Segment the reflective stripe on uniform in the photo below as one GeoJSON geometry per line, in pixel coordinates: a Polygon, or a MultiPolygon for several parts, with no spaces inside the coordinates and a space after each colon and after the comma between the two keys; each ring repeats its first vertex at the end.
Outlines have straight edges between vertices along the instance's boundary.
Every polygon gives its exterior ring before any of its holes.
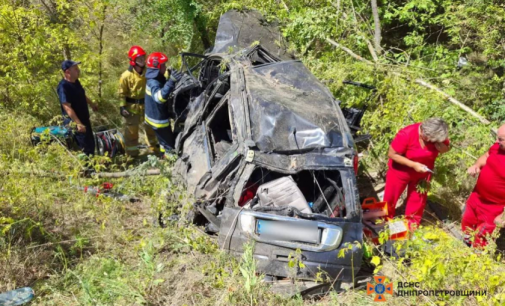
{"type": "Polygon", "coordinates": [[[160,145],[160,151],[161,153],[165,153],[166,151],[163,146],[160,145]]]}
{"type": "Polygon", "coordinates": [[[155,102],[159,104],[162,104],[168,100],[164,99],[163,98],[161,93],[161,89],[157,91],[157,93],[153,96],[152,92],[150,88],[151,87],[146,86],[146,94],[152,97],[155,102]]]}
{"type": "Polygon", "coordinates": [[[158,120],[150,118],[146,116],[145,115],[145,120],[148,124],[157,128],[162,128],[167,127],[171,124],[170,123],[169,119],[162,120],[158,120]]]}
{"type": "Polygon", "coordinates": [[[137,151],[138,149],[138,147],[136,146],[129,146],[131,147],[126,147],[125,150],[128,151],[137,151]]]}
{"type": "Polygon", "coordinates": [[[164,100],[161,94],[161,90],[160,89],[157,93],[156,98],[161,102],[165,102],[167,101],[165,98],[164,100]]]}

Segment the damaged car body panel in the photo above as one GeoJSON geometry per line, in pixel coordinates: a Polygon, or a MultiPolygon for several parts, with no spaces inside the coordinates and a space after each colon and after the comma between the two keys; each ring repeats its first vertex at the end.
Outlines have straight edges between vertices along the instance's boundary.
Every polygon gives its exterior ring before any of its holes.
{"type": "Polygon", "coordinates": [[[326,223],[311,221],[317,225],[319,240],[315,243],[286,241],[286,240],[263,239],[258,231],[258,224],[262,221],[283,221],[297,223],[301,223],[305,220],[264,213],[244,211],[240,212],[239,208],[225,208],[221,222],[221,229],[219,237],[219,246],[239,256],[243,251],[244,247],[251,239],[255,239],[255,248],[254,257],[258,263],[258,269],[263,273],[280,277],[287,277],[291,275],[288,265],[289,258],[294,256],[295,250],[299,249],[302,251],[301,260],[306,267],[296,270],[296,277],[303,279],[314,279],[319,272],[327,273],[329,277],[334,278],[338,277],[343,280],[348,281],[352,280],[352,272],[357,273],[361,264],[361,250],[354,244],[352,250],[344,253],[344,257],[339,257],[340,248],[361,240],[362,227],[359,223],[345,222],[326,223]],[[355,266],[350,266],[353,261],[355,266]],[[229,235],[226,233],[234,233],[229,235]]]}
{"type": "MultiPolygon", "coordinates": [[[[195,196],[195,208],[206,220],[206,231],[219,234],[219,246],[239,256],[248,242],[255,240],[254,255],[261,273],[286,278],[290,275],[289,260],[299,248],[305,268],[297,268],[296,277],[303,279],[315,279],[319,272],[344,281],[351,281],[361,264],[362,252],[359,245],[362,241],[361,211],[356,183],[356,154],[352,135],[340,108],[329,90],[299,61],[284,61],[261,45],[243,46],[235,54],[211,53],[202,58],[197,78],[189,68],[185,77],[194,81],[183,84],[187,89],[184,127],[177,136],[176,150],[180,156],[174,167],[175,176],[188,187],[188,192],[195,196]]],[[[235,35],[220,33],[220,29],[237,29],[219,25],[217,40],[235,35]]]]}
{"type": "Polygon", "coordinates": [[[232,10],[222,15],[219,22],[213,49],[208,53],[227,53],[231,49],[244,49],[256,43],[263,45],[266,49],[273,53],[275,56],[284,60],[292,59],[294,57],[287,52],[287,47],[280,32],[278,25],[267,21],[259,12],[255,11],[240,12],[232,10]]]}
{"type": "Polygon", "coordinates": [[[245,79],[250,100],[250,120],[255,123],[252,128],[252,137],[259,149],[264,152],[294,152],[308,149],[341,148],[348,148],[353,146],[351,135],[340,109],[328,89],[323,86],[306,68],[300,61],[290,61],[263,65],[252,69],[244,69],[245,79]]]}

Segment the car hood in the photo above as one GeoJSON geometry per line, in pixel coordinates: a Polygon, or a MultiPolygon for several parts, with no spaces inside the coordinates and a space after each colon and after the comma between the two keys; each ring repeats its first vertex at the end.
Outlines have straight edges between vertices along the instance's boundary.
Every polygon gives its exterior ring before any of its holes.
{"type": "Polygon", "coordinates": [[[329,90],[314,77],[300,61],[288,61],[254,67],[245,67],[244,71],[246,86],[250,98],[249,107],[252,139],[260,150],[264,152],[290,153],[321,148],[333,148],[338,147],[353,148],[353,142],[351,134],[341,111],[329,90]]]}

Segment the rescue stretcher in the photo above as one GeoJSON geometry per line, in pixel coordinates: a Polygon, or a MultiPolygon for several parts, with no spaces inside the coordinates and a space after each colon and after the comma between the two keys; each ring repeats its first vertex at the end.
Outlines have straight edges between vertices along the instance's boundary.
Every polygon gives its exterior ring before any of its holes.
{"type": "MultiPolygon", "coordinates": [[[[44,142],[52,142],[56,141],[59,142],[70,149],[77,147],[72,129],[64,126],[48,126],[46,127],[36,127],[32,128],[30,135],[32,145],[36,146],[37,145],[44,142]]],[[[96,154],[102,156],[106,156],[113,157],[119,154],[125,153],[124,138],[121,132],[116,129],[108,129],[100,128],[93,132],[95,142],[96,154]]]]}

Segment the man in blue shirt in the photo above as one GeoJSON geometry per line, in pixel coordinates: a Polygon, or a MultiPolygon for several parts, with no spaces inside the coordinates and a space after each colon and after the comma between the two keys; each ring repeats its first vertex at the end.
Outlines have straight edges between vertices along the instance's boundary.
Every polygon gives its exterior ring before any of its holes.
{"type": "Polygon", "coordinates": [[[64,123],[66,125],[73,121],[77,126],[77,130],[74,136],[77,143],[86,155],[93,155],[95,150],[95,143],[90,120],[88,105],[96,112],[98,109],[95,103],[94,103],[85,95],[85,91],[78,79],[80,74],[79,66],[77,65],[81,63],[65,59],[61,66],[64,73],[64,79],[62,79],[58,85],[57,90],[61,106],[62,113],[65,118],[64,123]]]}

